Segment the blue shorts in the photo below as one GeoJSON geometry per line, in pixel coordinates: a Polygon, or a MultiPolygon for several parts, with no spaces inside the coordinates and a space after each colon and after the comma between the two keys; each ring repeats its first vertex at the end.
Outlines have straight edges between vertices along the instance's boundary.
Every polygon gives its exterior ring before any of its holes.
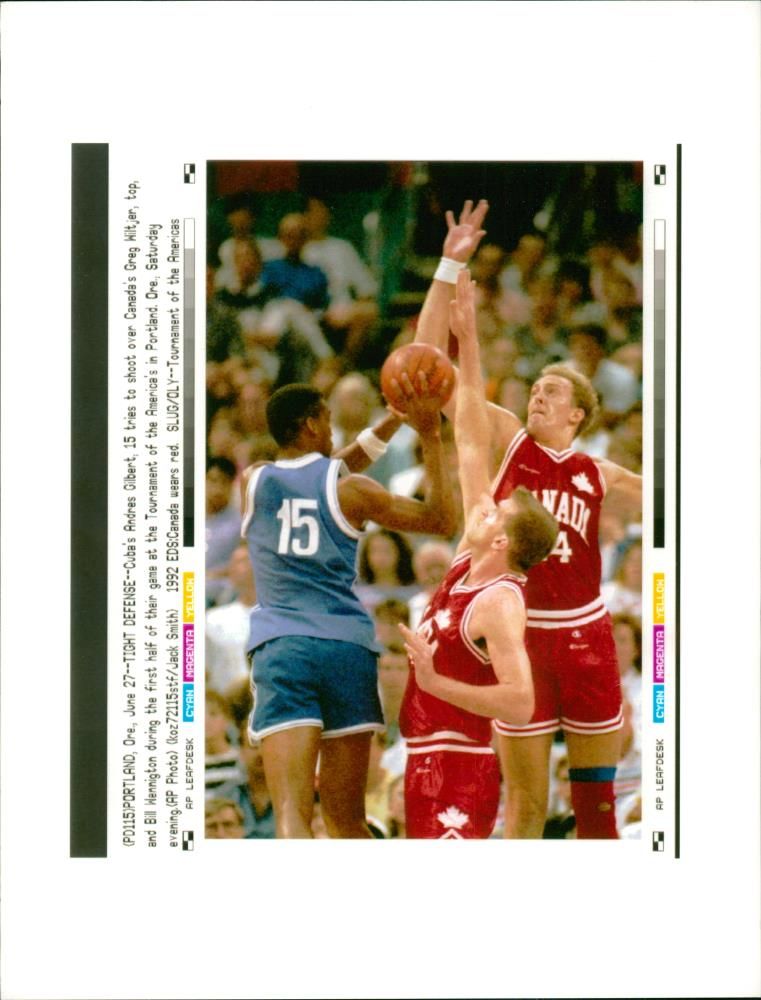
{"type": "Polygon", "coordinates": [[[269,641],[253,652],[253,680],[255,691],[255,706],[250,726],[252,738],[259,739],[272,733],[298,726],[313,726],[321,728],[323,738],[338,737],[358,732],[383,730],[385,726],[378,691],[376,654],[361,646],[343,641],[299,636],[287,636],[269,641]]]}

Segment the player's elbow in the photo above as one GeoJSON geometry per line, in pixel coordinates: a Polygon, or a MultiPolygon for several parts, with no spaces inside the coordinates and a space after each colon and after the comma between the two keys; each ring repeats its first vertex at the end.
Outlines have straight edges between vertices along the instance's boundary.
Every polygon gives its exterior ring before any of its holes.
{"type": "Polygon", "coordinates": [[[530,722],[534,713],[535,705],[533,686],[517,690],[511,690],[504,699],[504,705],[500,718],[512,726],[525,726],[530,722]]]}
{"type": "Polygon", "coordinates": [[[455,533],[457,526],[457,517],[453,506],[438,512],[438,516],[437,527],[432,533],[440,535],[446,538],[450,538],[455,533]]]}

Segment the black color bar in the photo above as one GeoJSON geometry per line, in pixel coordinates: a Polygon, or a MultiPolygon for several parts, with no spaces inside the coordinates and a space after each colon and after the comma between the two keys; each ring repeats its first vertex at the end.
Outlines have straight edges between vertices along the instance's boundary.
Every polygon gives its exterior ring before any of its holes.
{"type": "Polygon", "coordinates": [[[666,458],[665,451],[666,429],[666,308],[665,298],[666,286],[666,220],[656,219],[654,223],[654,242],[658,232],[662,232],[663,244],[662,248],[654,247],[654,291],[653,314],[654,323],[653,356],[654,440],[653,473],[653,544],[655,548],[663,548],[665,544],[665,470],[666,458]]]}
{"type": "Polygon", "coordinates": [[[106,857],[107,851],[107,612],[108,340],[108,144],[72,144],[71,405],[71,508],[70,767],[70,857],[106,857]]]}

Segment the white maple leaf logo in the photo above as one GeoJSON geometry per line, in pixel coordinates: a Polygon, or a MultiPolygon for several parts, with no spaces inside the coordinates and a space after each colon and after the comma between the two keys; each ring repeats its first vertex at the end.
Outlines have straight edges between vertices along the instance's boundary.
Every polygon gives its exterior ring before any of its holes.
{"type": "Polygon", "coordinates": [[[594,488],[585,473],[582,472],[571,478],[572,484],[581,492],[587,492],[594,495],[594,488]]]}
{"type": "Polygon", "coordinates": [[[442,825],[449,829],[461,829],[469,820],[469,816],[461,811],[455,806],[450,806],[444,811],[438,814],[437,818],[442,825]]]}
{"type": "Polygon", "coordinates": [[[446,629],[451,623],[451,612],[447,607],[438,611],[434,616],[434,620],[440,629],[446,629]]]}

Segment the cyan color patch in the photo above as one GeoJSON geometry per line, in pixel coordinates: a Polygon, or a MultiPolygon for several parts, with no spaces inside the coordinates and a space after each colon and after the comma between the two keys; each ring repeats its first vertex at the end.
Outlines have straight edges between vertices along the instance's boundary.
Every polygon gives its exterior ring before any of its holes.
{"type": "Polygon", "coordinates": [[[665,686],[662,684],[655,684],[653,687],[653,722],[662,724],[665,720],[665,686]]]}
{"type": "Polygon", "coordinates": [[[194,721],[194,684],[183,684],[183,694],[182,717],[182,722],[190,722],[194,721]]]}

